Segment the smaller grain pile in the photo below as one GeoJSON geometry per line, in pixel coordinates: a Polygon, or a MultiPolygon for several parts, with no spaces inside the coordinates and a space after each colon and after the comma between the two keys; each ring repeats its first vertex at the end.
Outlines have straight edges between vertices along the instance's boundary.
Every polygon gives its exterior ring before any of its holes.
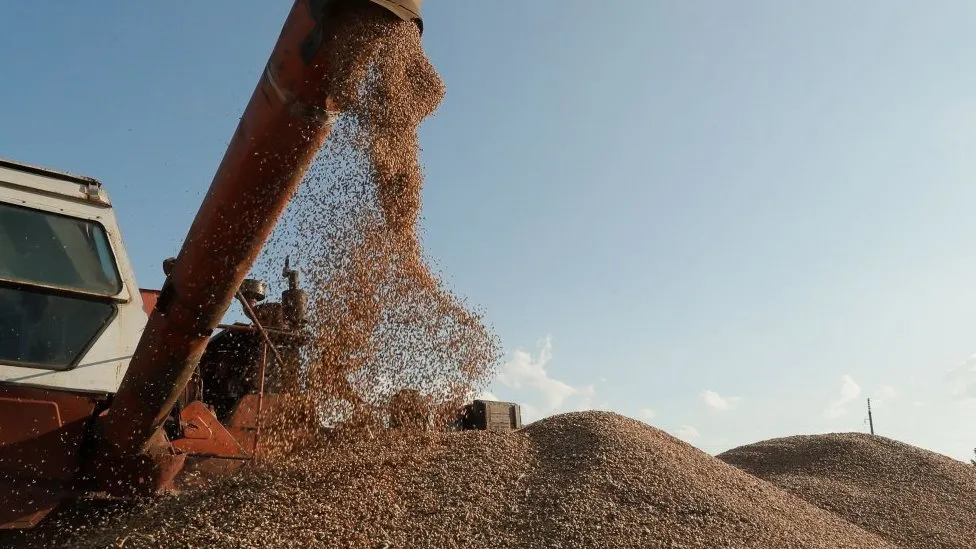
{"type": "Polygon", "coordinates": [[[198,491],[150,501],[128,512],[104,517],[101,522],[67,536],[65,526],[48,524],[59,539],[47,538],[44,547],[70,547],[78,549],[181,547],[235,548],[481,548],[502,549],[548,548],[855,549],[894,549],[883,540],[640,422],[609,413],[582,412],[548,418],[515,433],[500,434],[481,431],[434,433],[385,431],[375,438],[350,438],[285,462],[271,463],[198,491]]]}
{"type": "Polygon", "coordinates": [[[520,497],[521,518],[513,522],[521,534],[520,543],[511,547],[588,547],[740,549],[747,548],[870,548],[891,547],[880,539],[736,469],[667,434],[635,420],[605,412],[584,412],[556,416],[532,425],[525,430],[533,448],[531,472],[525,481],[527,490],[520,497]]]}
{"type": "Polygon", "coordinates": [[[970,549],[976,546],[976,468],[944,456],[883,437],[851,433],[780,438],[743,446],[720,454],[719,458],[870,531],[874,532],[907,549],[970,549]]]}

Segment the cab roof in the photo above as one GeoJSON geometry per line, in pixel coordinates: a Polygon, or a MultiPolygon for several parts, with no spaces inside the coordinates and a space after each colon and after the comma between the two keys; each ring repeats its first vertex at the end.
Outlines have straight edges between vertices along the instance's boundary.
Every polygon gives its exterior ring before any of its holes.
{"type": "Polygon", "coordinates": [[[3,167],[26,172],[83,184],[93,184],[101,186],[101,183],[95,179],[89,177],[51,169],[30,164],[11,160],[0,157],[0,167],[3,167]]]}
{"type": "Polygon", "coordinates": [[[47,194],[54,194],[77,200],[109,206],[110,202],[108,197],[99,181],[93,178],[10,160],[0,157],[0,185],[24,188],[47,194]]]}

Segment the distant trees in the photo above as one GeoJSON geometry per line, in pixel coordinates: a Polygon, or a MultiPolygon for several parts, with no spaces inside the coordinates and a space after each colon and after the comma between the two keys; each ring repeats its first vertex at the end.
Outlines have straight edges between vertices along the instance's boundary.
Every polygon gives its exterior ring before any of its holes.
{"type": "MultiPolygon", "coordinates": [[[[976,459],[971,459],[970,461],[972,465],[976,466],[976,459]]],[[[974,448],[974,454],[976,454],[976,448],[974,448]]]]}

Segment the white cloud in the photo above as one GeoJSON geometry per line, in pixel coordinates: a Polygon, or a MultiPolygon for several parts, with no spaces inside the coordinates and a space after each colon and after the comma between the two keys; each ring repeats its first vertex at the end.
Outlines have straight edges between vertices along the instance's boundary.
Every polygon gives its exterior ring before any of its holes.
{"type": "Polygon", "coordinates": [[[588,392],[584,394],[572,408],[575,411],[583,411],[596,409],[592,398],[593,392],[592,386],[588,386],[585,388],[588,392]]]}
{"type": "Polygon", "coordinates": [[[676,437],[681,439],[687,442],[690,442],[695,439],[700,438],[700,432],[694,427],[690,425],[683,425],[673,431],[673,433],[676,437]]]}
{"type": "Polygon", "coordinates": [[[976,355],[973,355],[949,371],[948,377],[950,386],[950,394],[955,398],[962,400],[976,398],[976,355]]]}
{"type": "Polygon", "coordinates": [[[529,421],[566,410],[587,410],[594,409],[595,388],[591,385],[576,387],[551,376],[548,365],[552,358],[552,341],[550,336],[540,342],[537,355],[520,349],[514,352],[511,359],[503,365],[496,379],[499,384],[511,389],[529,391],[542,402],[535,405],[521,402],[523,421],[529,421]]]}
{"type": "Polygon", "coordinates": [[[850,375],[844,375],[842,378],[842,384],[838,398],[830,402],[824,412],[824,416],[829,419],[836,419],[848,413],[847,405],[859,396],[861,392],[860,386],[854,381],[850,375]]]}
{"type": "Polygon", "coordinates": [[[594,411],[615,412],[614,406],[607,402],[603,402],[595,405],[593,400],[589,398],[584,398],[574,408],[575,411],[594,411]]]}
{"type": "Polygon", "coordinates": [[[485,391],[476,396],[475,399],[479,400],[492,401],[499,401],[500,399],[495,395],[491,392],[485,391]]]}
{"type": "Polygon", "coordinates": [[[890,385],[885,385],[876,390],[873,398],[880,401],[885,400],[892,400],[898,397],[899,395],[898,391],[894,387],[890,385]]]}
{"type": "Polygon", "coordinates": [[[656,416],[656,412],[652,409],[648,408],[643,408],[638,411],[638,418],[646,422],[650,421],[652,419],[656,416]]]}
{"type": "Polygon", "coordinates": [[[886,405],[900,397],[900,393],[891,385],[884,385],[880,387],[870,395],[871,403],[872,407],[877,408],[884,408],[886,405]]]}
{"type": "Polygon", "coordinates": [[[521,419],[524,426],[544,417],[541,411],[530,403],[519,402],[521,419]]]}
{"type": "Polygon", "coordinates": [[[706,405],[716,410],[725,411],[735,409],[741,401],[741,397],[722,397],[717,392],[710,390],[705,390],[700,393],[700,397],[706,405]]]}

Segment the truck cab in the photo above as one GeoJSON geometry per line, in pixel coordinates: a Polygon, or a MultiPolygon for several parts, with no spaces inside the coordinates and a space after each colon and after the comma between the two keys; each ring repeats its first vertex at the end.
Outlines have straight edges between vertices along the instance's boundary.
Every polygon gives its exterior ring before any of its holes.
{"type": "Polygon", "coordinates": [[[0,159],[0,384],[86,393],[107,394],[117,390],[146,322],[147,317],[110,200],[102,185],[93,179],[0,159]]]}

